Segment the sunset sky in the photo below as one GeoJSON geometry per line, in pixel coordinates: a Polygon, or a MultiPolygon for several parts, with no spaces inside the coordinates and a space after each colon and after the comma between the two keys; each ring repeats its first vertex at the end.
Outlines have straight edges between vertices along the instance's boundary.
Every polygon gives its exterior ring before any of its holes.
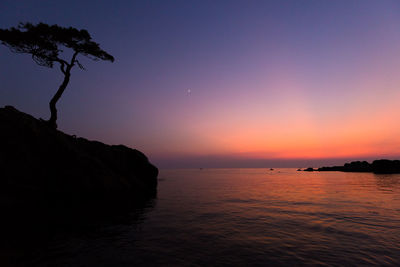
{"type": "MultiPolygon", "coordinates": [[[[303,167],[343,163],[350,159],[400,158],[400,1],[351,0],[333,1],[310,0],[276,1],[93,1],[25,1],[1,0],[0,5],[0,28],[8,28],[22,22],[42,22],[87,29],[102,48],[115,57],[115,63],[95,62],[80,57],[87,70],[74,69],[70,83],[59,103],[59,129],[67,133],[112,144],[122,144],[142,150],[158,167],[303,167]]],[[[13,54],[3,44],[0,48],[0,106],[11,105],[38,118],[49,118],[48,103],[62,81],[62,74],[58,68],[49,69],[36,65],[28,55],[13,54]]]]}

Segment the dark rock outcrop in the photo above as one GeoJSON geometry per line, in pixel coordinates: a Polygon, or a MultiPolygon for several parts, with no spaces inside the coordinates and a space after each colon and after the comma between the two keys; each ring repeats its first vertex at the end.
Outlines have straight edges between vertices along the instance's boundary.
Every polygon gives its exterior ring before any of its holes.
{"type": "Polygon", "coordinates": [[[372,165],[365,161],[355,161],[353,162],[344,164],[343,166],[324,167],[318,168],[318,171],[334,171],[353,172],[372,172],[372,165]]]}
{"type": "Polygon", "coordinates": [[[8,106],[0,109],[0,209],[9,208],[17,212],[42,209],[64,212],[68,211],[85,210],[85,212],[100,211],[117,209],[126,204],[138,202],[155,196],[157,185],[158,169],[150,163],[145,155],[139,151],[121,145],[111,146],[95,141],[91,141],[66,134],[47,126],[44,121],[38,120],[27,114],[20,112],[12,107],[8,106]]]}
{"type": "Polygon", "coordinates": [[[311,167],[305,169],[302,171],[306,171],[311,172],[315,170],[311,167]]]}
{"type": "Polygon", "coordinates": [[[372,169],[374,173],[385,174],[396,173],[400,173],[400,160],[391,160],[384,159],[380,160],[375,160],[371,165],[372,169]]]}
{"type": "Polygon", "coordinates": [[[371,164],[365,161],[356,161],[349,163],[344,164],[343,166],[339,166],[325,167],[318,168],[318,171],[331,171],[354,172],[371,172],[379,174],[380,173],[388,173],[386,174],[395,173],[400,173],[400,160],[392,160],[382,159],[380,160],[375,160],[371,164]]]}

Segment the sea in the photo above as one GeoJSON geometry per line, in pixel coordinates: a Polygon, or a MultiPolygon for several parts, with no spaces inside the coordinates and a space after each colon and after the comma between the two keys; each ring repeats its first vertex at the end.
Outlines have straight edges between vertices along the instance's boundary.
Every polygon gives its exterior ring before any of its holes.
{"type": "Polygon", "coordinates": [[[160,170],[157,196],[129,212],[118,220],[90,227],[84,231],[58,233],[34,245],[12,247],[0,253],[0,266],[192,266],[369,266],[373,265],[400,266],[400,174],[351,173],[339,172],[305,172],[287,168],[273,169],[266,168],[248,169],[192,169],[160,170]]]}

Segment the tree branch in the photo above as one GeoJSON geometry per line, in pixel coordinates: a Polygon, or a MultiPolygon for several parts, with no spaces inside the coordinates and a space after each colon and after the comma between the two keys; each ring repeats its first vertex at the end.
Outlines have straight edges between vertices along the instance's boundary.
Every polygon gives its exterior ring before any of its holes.
{"type": "Polygon", "coordinates": [[[84,66],[77,60],[75,60],[75,61],[78,65],[80,69],[85,70],[86,70],[84,66]]]}
{"type": "Polygon", "coordinates": [[[64,66],[65,66],[65,64],[61,62],[60,65],[60,69],[64,75],[66,74],[64,66]]]}
{"type": "Polygon", "coordinates": [[[64,64],[68,66],[69,65],[67,61],[64,60],[57,57],[57,58],[53,60],[56,61],[60,63],[60,64],[64,64]]]}
{"type": "Polygon", "coordinates": [[[59,58],[57,58],[53,60],[55,61],[59,63],[60,63],[60,69],[61,71],[65,76],[66,72],[65,67],[66,65],[68,68],[69,64],[64,60],[59,58]]]}
{"type": "Polygon", "coordinates": [[[75,61],[76,57],[79,53],[79,51],[75,51],[73,55],[70,63],[71,67],[75,65],[73,64],[77,61],[76,60],[75,61]]]}

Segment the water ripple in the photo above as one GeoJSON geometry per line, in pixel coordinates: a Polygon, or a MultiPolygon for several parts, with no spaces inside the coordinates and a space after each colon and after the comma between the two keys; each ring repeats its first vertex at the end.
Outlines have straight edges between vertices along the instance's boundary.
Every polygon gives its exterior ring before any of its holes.
{"type": "Polygon", "coordinates": [[[368,173],[300,173],[293,169],[280,169],[272,172],[266,169],[209,169],[205,170],[161,170],[157,202],[147,208],[136,210],[122,222],[109,224],[87,233],[64,234],[55,237],[44,245],[24,247],[23,254],[8,250],[8,255],[15,255],[14,261],[24,266],[215,266],[300,266],[304,265],[333,266],[385,265],[400,266],[400,175],[379,176],[368,173]]]}

